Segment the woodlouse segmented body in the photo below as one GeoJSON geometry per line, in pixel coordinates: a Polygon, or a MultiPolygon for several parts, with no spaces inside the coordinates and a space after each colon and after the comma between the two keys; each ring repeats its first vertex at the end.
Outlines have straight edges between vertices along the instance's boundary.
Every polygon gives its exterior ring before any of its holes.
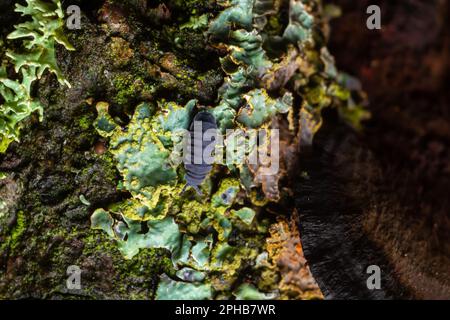
{"type": "Polygon", "coordinates": [[[191,124],[189,133],[190,135],[190,141],[187,145],[186,151],[188,156],[184,160],[184,165],[186,172],[185,176],[186,184],[185,188],[189,186],[195,189],[198,194],[202,194],[199,187],[209,173],[212,169],[212,162],[207,160],[212,157],[212,153],[216,142],[214,137],[204,135],[209,130],[217,131],[217,126],[215,118],[210,112],[202,111],[195,116],[191,124]],[[207,147],[208,154],[204,154],[207,147]]]}

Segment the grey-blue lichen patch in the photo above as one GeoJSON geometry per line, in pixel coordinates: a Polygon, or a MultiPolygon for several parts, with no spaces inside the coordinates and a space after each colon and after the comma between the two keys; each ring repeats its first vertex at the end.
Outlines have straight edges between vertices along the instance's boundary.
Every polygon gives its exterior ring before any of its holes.
{"type": "Polygon", "coordinates": [[[207,239],[203,239],[198,241],[192,248],[192,257],[195,263],[198,267],[202,268],[206,267],[206,266],[209,261],[210,257],[210,253],[213,241],[212,242],[212,237],[208,237],[207,239]]]}
{"type": "Polygon", "coordinates": [[[287,27],[284,32],[283,37],[293,43],[298,44],[302,44],[308,41],[312,41],[312,30],[314,23],[314,18],[306,9],[306,7],[302,0],[290,0],[289,17],[289,23],[287,27]]]}
{"type": "Polygon", "coordinates": [[[268,69],[272,67],[273,63],[268,58],[265,51],[262,47],[264,41],[260,33],[255,29],[249,32],[241,29],[231,32],[229,41],[230,45],[230,54],[231,60],[237,64],[241,64],[248,67],[246,69],[247,73],[253,77],[258,78],[265,74],[268,69]]]}
{"type": "Polygon", "coordinates": [[[219,14],[219,16],[211,23],[208,31],[209,33],[218,37],[226,37],[231,30],[233,26],[237,26],[248,30],[251,29],[253,21],[253,8],[254,0],[231,0],[229,7],[219,14]]]}
{"type": "Polygon", "coordinates": [[[113,219],[108,212],[102,209],[97,209],[91,217],[91,227],[96,230],[102,230],[107,233],[110,237],[115,237],[115,235],[113,231],[113,227],[114,221],[113,219]]]}
{"type": "Polygon", "coordinates": [[[97,109],[98,116],[95,122],[94,121],[94,126],[100,135],[104,137],[110,137],[114,132],[114,131],[118,126],[112,118],[109,113],[109,104],[105,102],[99,102],[96,106],[96,111],[97,109]]]}
{"type": "Polygon", "coordinates": [[[193,269],[193,268],[186,267],[181,269],[176,272],[176,275],[180,280],[188,282],[202,282],[206,277],[206,273],[204,272],[193,269]]]}
{"type": "Polygon", "coordinates": [[[173,132],[182,129],[187,130],[191,121],[193,110],[196,105],[197,101],[195,100],[191,100],[185,105],[187,106],[182,107],[172,102],[160,105],[160,109],[163,110],[163,114],[158,116],[158,122],[164,132],[173,132]]]}

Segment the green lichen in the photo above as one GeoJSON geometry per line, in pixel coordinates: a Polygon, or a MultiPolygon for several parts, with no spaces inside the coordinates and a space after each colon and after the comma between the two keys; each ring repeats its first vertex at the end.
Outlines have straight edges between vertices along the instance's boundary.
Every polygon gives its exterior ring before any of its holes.
{"type": "Polygon", "coordinates": [[[236,300],[271,300],[277,297],[276,296],[275,294],[268,294],[260,292],[257,288],[250,284],[242,284],[239,288],[238,287],[234,293],[233,291],[233,294],[236,298],[236,300]]]}
{"type": "Polygon", "coordinates": [[[274,100],[269,97],[265,91],[265,90],[258,89],[248,93],[244,98],[246,101],[246,105],[240,111],[237,117],[237,121],[242,124],[247,128],[256,128],[260,127],[269,120],[273,116],[277,114],[285,114],[292,108],[293,98],[291,93],[287,93],[280,99],[274,100]]]}
{"type": "Polygon", "coordinates": [[[14,64],[17,73],[22,67],[29,66],[37,66],[36,75],[39,79],[47,69],[56,75],[60,83],[70,87],[69,83],[65,78],[57,64],[55,52],[55,43],[63,45],[68,50],[74,50],[73,46],[69,43],[63,32],[64,22],[64,14],[59,0],[46,1],[38,0],[27,0],[27,7],[16,4],[16,12],[22,13],[22,16],[30,16],[32,21],[22,23],[15,26],[15,31],[8,35],[8,39],[22,39],[27,53],[22,54],[11,51],[7,51],[7,56],[11,58],[14,64]]]}
{"type": "Polygon", "coordinates": [[[239,180],[238,182],[236,179],[230,178],[221,180],[220,186],[218,190],[212,197],[211,202],[212,206],[218,210],[223,213],[225,209],[231,206],[235,201],[240,188],[239,180]]]}
{"type": "Polygon", "coordinates": [[[314,18],[306,9],[305,5],[302,0],[290,0],[290,7],[289,12],[290,20],[288,25],[284,32],[283,37],[293,43],[303,45],[307,41],[312,41],[312,28],[314,24],[314,18]]]}
{"type": "MultiPolygon", "coordinates": [[[[202,286],[211,286],[213,292],[229,288],[238,276],[237,270],[241,268],[243,261],[255,257],[259,249],[250,249],[243,246],[229,246],[227,242],[234,228],[228,209],[236,203],[240,188],[239,180],[232,178],[223,179],[217,191],[210,196],[210,200],[201,203],[196,200],[189,201],[178,197],[185,182],[178,178],[182,173],[182,168],[170,162],[169,157],[159,157],[162,151],[170,151],[174,144],[166,143],[170,133],[188,127],[190,115],[196,101],[191,101],[184,107],[171,103],[161,103],[156,111],[147,104],[138,105],[126,132],[119,127],[114,128],[113,133],[106,133],[110,138],[110,152],[117,158],[117,167],[124,178],[123,187],[132,193],[133,198],[110,206],[107,210],[97,209],[91,218],[92,228],[102,230],[117,242],[119,249],[126,258],[131,259],[138,254],[140,250],[148,248],[164,248],[171,252],[172,260],[175,267],[189,266],[194,269],[206,272],[202,286]],[[229,270],[236,270],[231,274],[226,276],[227,285],[212,276],[212,271],[221,271],[224,265],[229,270]],[[174,176],[167,176],[164,170],[171,170],[174,176]],[[217,241],[211,235],[211,226],[217,236],[217,241]],[[185,234],[182,229],[190,233],[185,234]]],[[[158,292],[169,290],[163,280],[158,292]]],[[[205,185],[205,192],[210,195],[210,189],[205,185]]],[[[98,120],[106,116],[100,111],[98,120]]],[[[178,284],[172,283],[177,289],[178,284]]]]}
{"type": "Polygon", "coordinates": [[[27,67],[21,69],[22,79],[21,81],[17,80],[14,81],[7,78],[5,68],[1,67],[0,70],[0,93],[4,100],[4,104],[0,106],[0,133],[1,139],[0,148],[0,152],[5,152],[11,141],[19,141],[19,137],[20,123],[34,112],[37,111],[42,119],[43,115],[43,107],[39,102],[32,99],[31,94],[31,88],[32,84],[36,79],[36,67],[27,67]]]}
{"type": "MultiPolygon", "coordinates": [[[[265,240],[271,220],[262,218],[261,213],[270,201],[277,201],[280,197],[268,197],[266,190],[256,178],[257,168],[242,163],[240,155],[234,155],[235,164],[217,163],[201,186],[204,196],[200,198],[189,192],[182,194],[184,169],[177,157],[177,143],[181,138],[181,133],[188,128],[195,107],[203,108],[194,99],[183,105],[171,101],[159,100],[153,104],[143,103],[137,106],[129,124],[125,126],[117,124],[110,116],[106,105],[100,104],[95,126],[100,134],[109,140],[109,151],[113,156],[122,179],[121,186],[130,193],[130,198],[95,211],[91,219],[92,227],[103,231],[117,243],[119,249],[126,258],[133,259],[141,252],[158,248],[168,250],[176,273],[161,277],[156,296],[160,299],[188,298],[193,299],[230,298],[232,294],[239,299],[272,299],[280,296],[278,292],[272,292],[272,286],[262,279],[264,275],[271,274],[271,282],[276,281],[276,271],[266,263],[256,263],[267,256],[265,240]],[[241,279],[250,274],[244,285],[241,279]]],[[[218,92],[218,104],[204,107],[214,115],[221,130],[240,129],[245,135],[253,129],[264,129],[267,138],[271,131],[271,120],[298,112],[300,128],[299,136],[305,141],[311,141],[321,124],[321,111],[327,107],[337,107],[341,110],[351,110],[349,90],[339,83],[333,61],[322,44],[313,41],[317,27],[313,11],[315,6],[303,1],[290,1],[289,22],[283,31],[281,22],[276,23],[270,18],[280,12],[278,1],[260,0],[233,0],[224,2],[223,9],[209,24],[210,45],[227,49],[227,55],[219,60],[226,77],[218,92]],[[266,51],[274,43],[279,44],[279,50],[286,50],[277,58],[270,58],[266,51]],[[293,96],[298,96],[303,104],[295,106],[293,96]]],[[[158,59],[162,68],[177,79],[188,83],[198,75],[184,65],[174,54],[166,53],[158,59]]],[[[194,15],[189,23],[181,26],[182,29],[205,28],[205,19],[194,15]]],[[[234,148],[239,141],[225,141],[226,152],[234,148]]],[[[257,148],[268,150],[267,142],[257,148]]],[[[288,127],[296,136],[295,125],[288,127]]],[[[191,86],[192,97],[198,88],[191,86]]],[[[256,151],[256,146],[250,146],[249,152],[256,151]]]]}
{"type": "Polygon", "coordinates": [[[90,206],[91,204],[86,198],[84,195],[80,195],[79,198],[81,203],[85,205],[86,206],[90,206]]]}
{"type": "Polygon", "coordinates": [[[176,169],[171,166],[169,157],[170,152],[159,138],[157,129],[161,128],[160,132],[164,132],[163,127],[166,122],[160,118],[161,114],[157,114],[151,117],[152,109],[150,105],[146,104],[141,104],[138,108],[128,128],[126,136],[118,126],[111,137],[110,144],[110,149],[118,161],[118,168],[120,172],[124,177],[124,187],[134,195],[144,202],[151,210],[158,205],[160,197],[164,197],[169,192],[173,192],[177,179],[176,169]]]}
{"type": "Polygon", "coordinates": [[[253,30],[250,32],[243,30],[238,30],[231,32],[229,41],[230,45],[230,59],[237,64],[246,66],[247,75],[254,77],[260,77],[265,74],[268,69],[272,67],[273,63],[268,58],[265,51],[262,47],[263,43],[263,39],[257,30],[253,30]]]}
{"type": "Polygon", "coordinates": [[[142,233],[142,224],[138,221],[128,219],[122,215],[123,221],[119,220],[114,220],[109,213],[104,210],[100,209],[93,213],[91,220],[93,229],[100,229],[108,233],[108,235],[115,238],[119,245],[119,249],[127,259],[131,259],[138,253],[140,249],[147,248],[163,248],[169,250],[172,254],[172,262],[176,265],[187,260],[191,243],[180,232],[178,226],[171,217],[167,217],[161,220],[155,220],[147,221],[148,233],[142,233]]]}
{"type": "Polygon", "coordinates": [[[21,52],[9,50],[5,52],[13,64],[15,71],[21,76],[21,80],[12,80],[7,77],[5,65],[0,66],[0,93],[5,103],[0,106],[0,153],[5,152],[12,141],[19,141],[19,135],[21,122],[37,110],[42,120],[43,114],[43,107],[38,101],[34,101],[31,95],[32,85],[35,80],[40,79],[46,70],[55,74],[59,82],[70,87],[69,83],[63,75],[57,64],[55,50],[55,43],[63,45],[67,50],[74,50],[63,34],[64,16],[59,0],[46,1],[36,0],[27,0],[27,6],[16,4],[15,11],[25,16],[30,16],[32,21],[24,22],[15,26],[15,30],[7,38],[11,40],[21,39],[24,47],[21,52]]]}
{"type": "Polygon", "coordinates": [[[234,120],[236,115],[236,111],[232,108],[231,108],[229,104],[224,103],[219,105],[212,110],[212,114],[213,114],[217,122],[218,128],[223,132],[227,131],[225,130],[231,128],[232,128],[234,124],[234,120]]]}
{"type": "Polygon", "coordinates": [[[292,99],[289,92],[283,97],[271,102],[268,112],[264,106],[259,103],[268,99],[260,99],[261,91],[251,91],[273,67],[272,61],[268,57],[263,47],[263,37],[259,30],[252,28],[253,17],[257,17],[263,12],[272,11],[257,1],[232,1],[231,6],[223,11],[216,19],[211,22],[208,32],[216,36],[228,45],[229,55],[221,60],[223,69],[228,75],[219,91],[220,104],[212,110],[218,122],[219,127],[223,132],[227,129],[232,128],[236,115],[239,114],[237,121],[250,128],[255,128],[259,127],[272,116],[279,112],[283,113],[287,112],[285,107],[286,103],[290,103],[288,107],[292,107],[292,99]],[[259,100],[257,104],[249,107],[249,100],[259,100]],[[236,27],[245,29],[231,30],[236,27]],[[238,66],[234,70],[230,65],[238,66]],[[254,11],[254,4],[258,10],[254,11]]]}
{"type": "Polygon", "coordinates": [[[104,102],[100,102],[96,105],[96,109],[98,113],[98,116],[94,123],[94,126],[101,136],[106,137],[110,137],[114,132],[114,131],[117,127],[117,125],[112,118],[109,113],[109,104],[104,102]]]}
{"type": "Polygon", "coordinates": [[[212,293],[211,286],[207,284],[191,283],[174,281],[167,277],[162,277],[156,295],[156,300],[203,300],[212,298],[212,293]]]}
{"type": "Polygon", "coordinates": [[[249,225],[251,225],[256,214],[256,213],[253,209],[249,208],[243,208],[239,210],[234,210],[232,211],[232,215],[236,216],[246,224],[249,225]]]}
{"type": "Polygon", "coordinates": [[[214,35],[218,37],[226,37],[230,32],[232,27],[235,26],[249,30],[252,28],[253,18],[253,0],[232,0],[229,7],[224,10],[211,24],[209,28],[209,33],[214,35]]]}

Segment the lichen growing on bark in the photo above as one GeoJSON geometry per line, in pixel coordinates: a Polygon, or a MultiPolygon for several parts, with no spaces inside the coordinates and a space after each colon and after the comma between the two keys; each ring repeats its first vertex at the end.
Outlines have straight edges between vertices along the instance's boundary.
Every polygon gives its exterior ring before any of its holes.
{"type": "MultiPolygon", "coordinates": [[[[40,125],[27,128],[21,145],[14,144],[14,150],[0,168],[9,178],[0,185],[0,194],[10,198],[15,181],[25,181],[27,186],[38,186],[35,191],[24,193],[18,186],[16,205],[7,200],[7,219],[16,216],[11,228],[0,230],[1,239],[7,239],[17,224],[17,209],[23,210],[26,227],[21,235],[32,239],[29,248],[19,242],[20,254],[7,246],[0,256],[0,265],[8,265],[7,276],[0,276],[0,292],[4,295],[21,295],[19,280],[25,287],[42,286],[35,295],[107,298],[169,298],[185,292],[193,293],[192,298],[298,298],[301,294],[279,284],[283,279],[268,240],[276,220],[270,205],[281,205],[290,199],[287,186],[279,182],[287,176],[290,149],[294,155],[300,144],[314,135],[322,108],[333,106],[342,110],[347,107],[346,89],[339,84],[323,42],[310,41],[321,36],[302,41],[283,35],[287,27],[304,28],[309,25],[301,18],[290,19],[278,1],[166,1],[157,6],[141,8],[137,1],[105,1],[103,6],[83,15],[83,30],[66,32],[77,53],[59,51],[66,75],[73,85],[73,89],[55,88],[48,77],[43,77],[36,93],[47,104],[48,118],[40,125]],[[204,108],[215,114],[221,129],[233,128],[248,132],[252,129],[286,129],[281,138],[286,147],[280,153],[281,167],[279,174],[269,179],[263,175],[263,165],[217,164],[202,186],[203,199],[190,192],[180,195],[184,185],[183,170],[173,153],[178,130],[187,128],[195,108],[204,108]],[[74,263],[83,269],[83,291],[71,291],[64,288],[65,268],[74,263]],[[55,274],[47,284],[48,272],[29,262],[34,250],[42,261],[50,261],[55,274]],[[24,274],[24,270],[37,270],[35,279],[11,280],[12,275],[24,274]],[[46,135],[56,137],[45,143],[46,148],[38,148],[36,141],[46,141],[46,135]],[[39,242],[30,231],[39,229],[44,235],[39,242]],[[35,157],[41,160],[34,168],[29,161],[35,157]],[[16,158],[25,158],[23,165],[16,158]]],[[[314,18],[311,34],[320,33],[320,1],[304,1],[303,14],[314,18]]],[[[305,286],[304,291],[314,292],[307,299],[321,295],[305,286]]],[[[224,147],[233,148],[231,142],[224,147]]]]}
{"type": "Polygon", "coordinates": [[[11,142],[19,140],[20,123],[34,112],[38,110],[41,120],[43,116],[43,105],[32,98],[32,85],[35,80],[40,79],[46,70],[54,73],[61,84],[71,87],[56,63],[55,43],[63,45],[67,50],[75,50],[63,34],[64,14],[59,0],[46,1],[36,0],[27,0],[27,6],[16,4],[15,11],[25,16],[29,16],[32,20],[15,25],[15,30],[6,37],[10,40],[21,39],[23,44],[23,51],[6,50],[6,55],[14,66],[15,72],[21,74],[21,81],[8,78],[5,64],[0,66],[0,94],[5,102],[0,105],[0,152],[5,152],[11,142]]]}
{"type": "MultiPolygon", "coordinates": [[[[259,167],[244,163],[237,166],[218,164],[202,186],[205,197],[195,199],[192,194],[182,195],[183,179],[183,168],[170,157],[174,147],[173,133],[187,128],[197,101],[191,100],[183,107],[175,102],[157,101],[151,104],[143,103],[137,106],[129,124],[124,127],[112,119],[103,101],[96,105],[100,115],[95,122],[99,133],[109,140],[109,150],[114,156],[123,179],[123,188],[130,193],[132,198],[109,206],[106,210],[97,208],[92,217],[92,228],[103,230],[116,241],[125,257],[131,259],[143,248],[165,248],[171,252],[172,262],[176,270],[190,276],[169,279],[164,275],[157,292],[157,298],[164,299],[178,297],[177,291],[191,290],[191,294],[184,296],[194,298],[228,298],[233,295],[240,299],[259,298],[280,298],[286,296],[275,283],[280,276],[274,276],[271,284],[257,279],[268,273],[280,274],[268,258],[265,241],[271,221],[263,216],[265,204],[282,200],[277,185],[282,173],[270,180],[264,179],[259,167]],[[238,282],[244,271],[251,274],[245,283],[238,282]],[[268,201],[261,202],[255,194],[262,192],[268,201]]],[[[330,58],[323,44],[316,43],[313,36],[318,23],[313,18],[319,4],[309,6],[300,1],[289,1],[289,21],[283,33],[276,35],[266,33],[267,17],[279,15],[279,6],[261,6],[261,1],[237,0],[231,2],[209,23],[208,33],[210,45],[227,50],[227,55],[219,60],[226,77],[218,92],[218,103],[205,107],[215,114],[220,130],[233,129],[263,129],[270,133],[275,118],[290,122],[289,130],[292,136],[306,137],[301,142],[308,143],[320,125],[320,113],[323,108],[331,106],[346,110],[350,96],[347,90],[339,84],[337,76],[330,71],[330,58]],[[303,105],[299,108],[294,106],[294,94],[303,98],[303,105]],[[283,50],[274,58],[270,58],[265,48],[276,50],[283,50]],[[293,124],[294,109],[299,113],[295,116],[300,125],[293,124]]],[[[177,60],[163,58],[167,70],[180,69],[177,60]]],[[[194,20],[181,28],[195,26],[199,28],[194,20]]],[[[233,144],[225,142],[225,148],[234,148],[233,144]]]]}

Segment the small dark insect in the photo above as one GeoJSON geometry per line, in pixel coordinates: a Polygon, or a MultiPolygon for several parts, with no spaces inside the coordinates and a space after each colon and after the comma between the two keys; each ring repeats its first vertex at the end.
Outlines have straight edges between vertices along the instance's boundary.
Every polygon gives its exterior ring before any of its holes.
{"type": "Polygon", "coordinates": [[[210,112],[202,111],[195,116],[191,124],[189,133],[191,139],[187,146],[186,150],[188,157],[184,157],[184,165],[186,172],[185,176],[186,184],[183,191],[189,186],[195,189],[198,194],[203,195],[199,188],[201,184],[212,169],[212,164],[205,160],[211,157],[216,141],[214,135],[205,139],[205,132],[209,130],[217,130],[217,126],[215,118],[210,112]],[[195,123],[199,128],[200,124],[202,129],[195,132],[196,127],[195,123]],[[207,147],[211,154],[204,154],[207,147]]]}

